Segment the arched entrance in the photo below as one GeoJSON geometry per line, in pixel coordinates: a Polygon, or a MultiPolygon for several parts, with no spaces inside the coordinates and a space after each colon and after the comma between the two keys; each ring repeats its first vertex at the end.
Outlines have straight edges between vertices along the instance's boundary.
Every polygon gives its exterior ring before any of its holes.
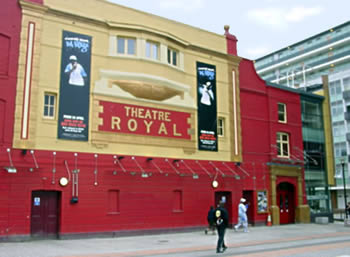
{"type": "Polygon", "coordinates": [[[294,223],[295,221],[295,189],[293,185],[284,181],[277,186],[277,197],[276,201],[279,208],[280,216],[280,224],[287,224],[294,223]]]}

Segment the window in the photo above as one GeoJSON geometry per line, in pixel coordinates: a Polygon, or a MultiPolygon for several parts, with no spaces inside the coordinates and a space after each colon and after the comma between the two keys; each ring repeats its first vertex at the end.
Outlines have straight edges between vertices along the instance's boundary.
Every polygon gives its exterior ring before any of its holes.
{"type": "Polygon", "coordinates": [[[146,44],[146,57],[149,58],[156,60],[159,60],[159,44],[152,42],[147,41],[146,44]]]}
{"type": "Polygon", "coordinates": [[[120,212],[119,207],[119,197],[120,193],[119,190],[109,190],[108,193],[108,213],[118,213],[120,212]]]}
{"type": "Polygon", "coordinates": [[[56,95],[51,93],[45,93],[44,96],[44,116],[45,118],[49,118],[54,119],[55,117],[56,95]]]}
{"type": "Polygon", "coordinates": [[[176,50],[168,48],[167,55],[167,59],[169,64],[174,66],[178,66],[178,52],[176,50]]]}
{"type": "Polygon", "coordinates": [[[223,137],[225,132],[224,129],[225,131],[225,122],[224,118],[220,117],[218,119],[218,125],[217,123],[218,129],[218,136],[219,136],[223,137]]]}
{"type": "Polygon", "coordinates": [[[344,78],[343,81],[344,90],[347,91],[349,91],[350,89],[350,77],[346,77],[348,78],[344,78]]]}
{"type": "Polygon", "coordinates": [[[289,135],[286,133],[278,132],[277,135],[277,156],[279,157],[288,158],[290,154],[289,153],[289,135]]]}
{"type": "Polygon", "coordinates": [[[332,118],[335,118],[337,116],[343,116],[344,110],[343,103],[342,101],[338,101],[336,102],[332,102],[331,104],[331,108],[332,118]]]}
{"type": "Polygon", "coordinates": [[[341,164],[337,164],[335,169],[335,173],[334,177],[336,178],[340,178],[344,177],[342,175],[342,168],[341,164]]]}
{"type": "Polygon", "coordinates": [[[337,95],[341,95],[342,93],[340,80],[335,81],[331,82],[329,88],[331,97],[336,97],[337,95]]]}
{"type": "Polygon", "coordinates": [[[132,38],[120,37],[118,37],[117,40],[117,53],[120,54],[131,55],[135,55],[136,53],[136,40],[132,38]]]}
{"type": "Polygon", "coordinates": [[[284,123],[288,122],[287,121],[286,106],[286,105],[282,103],[278,103],[278,121],[284,123]]]}
{"type": "Polygon", "coordinates": [[[344,136],[346,131],[344,122],[343,121],[339,122],[333,123],[333,136],[336,137],[340,136],[344,136]]]}
{"type": "Polygon", "coordinates": [[[347,150],[346,143],[344,142],[340,143],[335,143],[334,146],[335,157],[340,157],[347,156],[347,150]]]}
{"type": "Polygon", "coordinates": [[[174,190],[173,193],[173,211],[177,212],[182,211],[183,211],[182,196],[182,191],[180,190],[174,190]]]}

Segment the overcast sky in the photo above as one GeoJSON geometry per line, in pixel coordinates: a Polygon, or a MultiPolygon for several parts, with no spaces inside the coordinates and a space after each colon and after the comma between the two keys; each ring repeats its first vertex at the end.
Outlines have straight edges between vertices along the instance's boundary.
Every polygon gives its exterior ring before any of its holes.
{"type": "Polygon", "coordinates": [[[230,25],[230,32],[236,36],[238,40],[238,55],[250,59],[255,59],[275,51],[341,24],[350,20],[350,0],[109,0],[109,1],[174,20],[206,30],[220,34],[224,34],[224,24],[230,25]]]}

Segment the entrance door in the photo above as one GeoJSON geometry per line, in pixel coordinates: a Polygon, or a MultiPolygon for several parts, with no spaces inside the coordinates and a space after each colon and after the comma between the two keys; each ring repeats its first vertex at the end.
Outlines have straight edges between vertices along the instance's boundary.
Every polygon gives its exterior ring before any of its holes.
{"type": "Polygon", "coordinates": [[[249,191],[251,190],[247,191],[243,191],[243,199],[244,197],[249,205],[248,206],[247,212],[248,223],[254,225],[253,214],[254,216],[255,209],[253,197],[253,191],[249,191]]]}
{"type": "Polygon", "coordinates": [[[220,192],[215,192],[215,206],[216,208],[221,201],[225,202],[225,203],[224,207],[227,209],[229,218],[229,223],[231,226],[232,222],[232,203],[231,192],[230,192],[218,191],[220,192]]]}
{"type": "Polygon", "coordinates": [[[32,237],[41,238],[57,238],[58,232],[58,219],[59,215],[58,214],[59,210],[58,206],[59,198],[59,192],[51,191],[32,191],[32,199],[31,222],[31,233],[32,237]]]}
{"type": "Polygon", "coordinates": [[[288,183],[280,183],[277,189],[277,201],[280,211],[280,224],[285,224],[294,223],[295,211],[294,186],[288,183]]]}

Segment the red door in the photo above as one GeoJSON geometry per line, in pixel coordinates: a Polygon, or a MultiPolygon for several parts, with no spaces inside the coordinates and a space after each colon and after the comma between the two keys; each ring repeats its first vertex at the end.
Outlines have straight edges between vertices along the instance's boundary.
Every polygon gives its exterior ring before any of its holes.
{"type": "Polygon", "coordinates": [[[32,191],[32,200],[31,223],[31,233],[32,237],[47,238],[56,238],[58,234],[58,212],[59,192],[51,191],[32,191]]]}
{"type": "Polygon", "coordinates": [[[287,224],[294,223],[294,215],[295,210],[294,199],[294,188],[291,184],[287,183],[281,183],[278,187],[277,196],[277,200],[280,211],[280,224],[287,224]]]}

